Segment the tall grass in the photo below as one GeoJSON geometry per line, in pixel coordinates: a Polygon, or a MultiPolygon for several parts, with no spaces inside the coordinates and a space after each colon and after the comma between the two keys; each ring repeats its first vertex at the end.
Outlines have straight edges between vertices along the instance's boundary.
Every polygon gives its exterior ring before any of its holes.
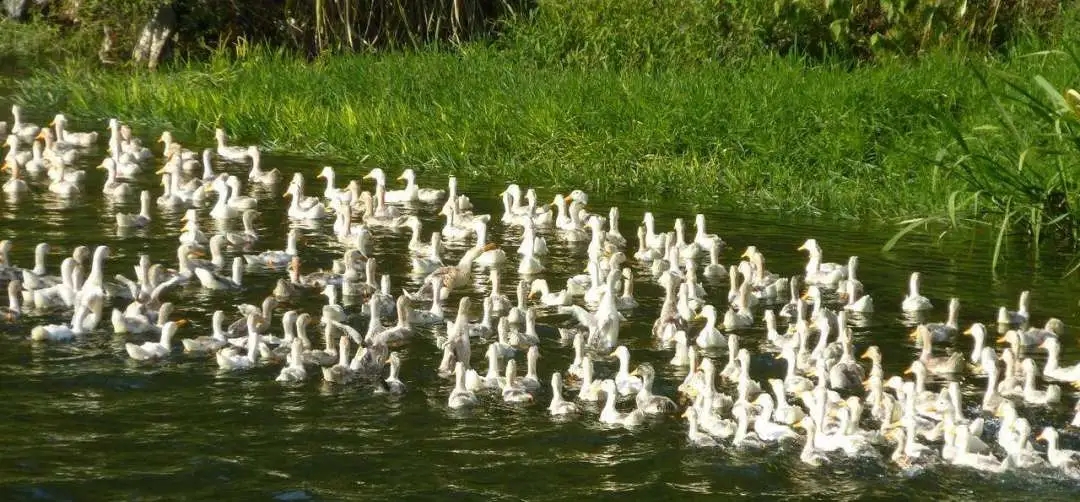
{"type": "Polygon", "coordinates": [[[481,45],[468,45],[459,53],[430,52],[324,58],[308,63],[284,51],[252,46],[237,54],[221,51],[207,61],[190,61],[158,73],[88,72],[78,67],[39,73],[20,84],[18,100],[28,107],[99,119],[114,117],[155,129],[168,128],[190,137],[209,138],[213,128],[221,125],[238,137],[274,149],[336,156],[352,174],[371,165],[417,167],[436,174],[449,172],[562,189],[576,187],[643,198],[667,198],[799,214],[882,218],[940,210],[951,191],[968,189],[961,176],[946,173],[923,160],[927,146],[947,141],[926,110],[952,110],[964,126],[985,122],[992,112],[986,105],[986,89],[950,56],[930,56],[915,64],[888,62],[853,70],[825,65],[810,67],[793,58],[763,57],[743,66],[708,65],[650,72],[549,67],[541,68],[508,59],[481,45]]]}
{"type": "Polygon", "coordinates": [[[1002,261],[1007,239],[1020,234],[1029,240],[1037,257],[1045,236],[1060,236],[1073,243],[1080,241],[1080,100],[1080,93],[1073,88],[1080,84],[1080,55],[1071,49],[1063,52],[1043,52],[1029,57],[1061,62],[1055,67],[1067,69],[1065,75],[1045,76],[1041,73],[1021,74],[978,67],[972,72],[987,96],[983,105],[990,113],[979,122],[966,123],[951,113],[936,113],[935,119],[950,141],[936,153],[933,161],[938,168],[963,182],[963,191],[952,194],[946,207],[934,214],[905,221],[904,226],[886,245],[886,250],[895,245],[911,230],[928,226],[942,226],[946,232],[981,225],[994,227],[993,265],[995,269],[1002,261]]]}

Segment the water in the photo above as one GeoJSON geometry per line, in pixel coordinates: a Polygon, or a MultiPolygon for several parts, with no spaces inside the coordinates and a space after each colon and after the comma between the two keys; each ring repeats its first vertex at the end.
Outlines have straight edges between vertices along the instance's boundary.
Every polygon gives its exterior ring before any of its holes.
{"type": "MultiPolygon", "coordinates": [[[[849,460],[834,456],[833,464],[815,469],[800,464],[796,443],[758,452],[688,447],[683,420],[667,415],[633,431],[599,425],[595,406],[573,420],[552,420],[547,413],[549,373],[567,369],[573,350],[559,344],[553,330],[568,320],[542,308],[539,374],[545,384],[531,406],[508,405],[488,394],[471,412],[448,411],[445,400],[453,384],[434,373],[440,354],[427,332],[400,349],[408,392],[398,399],[373,394],[369,382],[334,387],[312,379],[297,388],[274,383],[277,365],[231,374],[219,373],[212,357],[184,355],[177,341],[169,359],[150,365],[130,361],[123,343],[150,338],[113,335],[107,326],[72,343],[30,343],[27,332],[36,324],[68,321],[70,312],[26,316],[16,324],[0,324],[0,398],[10,410],[0,422],[0,498],[5,500],[232,499],[316,500],[430,498],[561,500],[582,496],[654,498],[736,496],[836,499],[1018,497],[1033,493],[1052,499],[1075,498],[1080,486],[1053,473],[989,475],[945,465],[908,477],[884,460],[849,460]]],[[[779,220],[775,216],[593,196],[589,207],[599,213],[616,204],[622,209],[622,231],[635,245],[634,230],[646,208],[655,212],[660,229],[670,228],[673,217],[706,213],[710,228],[730,244],[722,262],[732,263],[746,245],[755,244],[766,255],[768,269],[786,276],[802,271],[806,256],[794,250],[807,236],[819,239],[828,261],[844,261],[851,253],[861,257],[859,275],[878,306],[868,325],[856,329],[856,353],[875,343],[883,349],[887,374],[897,374],[915,355],[899,306],[910,271],[923,271],[925,293],[936,305],[929,318],[943,321],[949,296],[961,298],[961,324],[992,321],[998,305],[1014,307],[1020,290],[1031,289],[1035,324],[1053,315],[1075,325],[1076,280],[1060,278],[1069,257],[1050,255],[1037,266],[1015,257],[998,279],[990,276],[988,240],[935,247],[917,244],[885,255],[878,251],[893,229],[866,224],[779,220]]],[[[15,240],[12,262],[30,267],[36,242],[51,243],[50,272],[78,245],[110,245],[106,277],[131,273],[140,253],[174,267],[179,214],[154,210],[150,226],[124,238],[116,234],[114,212],[137,212],[137,199],[112,205],[98,193],[105,172],[89,169],[85,195],[68,205],[34,183],[34,196],[0,203],[0,237],[15,240]]],[[[622,327],[620,340],[632,350],[632,364],[650,361],[659,372],[654,391],[673,397],[686,371],[667,364],[672,351],[654,346],[649,329],[659,307],[661,290],[634,260],[639,306],[622,327]]],[[[260,303],[280,273],[247,273],[243,292],[207,292],[194,284],[166,295],[178,308],[172,319],[190,319],[178,338],[208,334],[211,311],[222,308],[235,320],[235,303],[260,303]]],[[[407,275],[406,232],[375,231],[380,270],[393,275],[395,291],[419,284],[407,275]]],[[[257,250],[283,248],[287,229],[280,186],[260,200],[257,250]]],[[[307,272],[326,265],[345,248],[323,235],[331,233],[330,221],[303,227],[300,248],[307,272]]],[[[585,248],[548,236],[547,276],[554,287],[583,268],[585,248]]],[[[764,334],[760,326],[739,334],[752,353],[752,376],[759,381],[782,374],[783,366],[759,349],[764,334]]],[[[496,197],[503,183],[461,179],[461,186],[482,212],[501,214],[496,197]]],[[[266,155],[264,165],[307,175],[310,194],[322,188],[312,176],[328,161],[266,155]]],[[[1068,388],[1063,404],[1044,410],[1022,409],[1036,427],[1066,424],[1076,395],[1068,388]]],[[[287,308],[317,313],[324,298],[314,295],[283,303],[276,312],[275,325],[287,308]]],[[[977,404],[985,379],[968,376],[962,380],[968,415],[977,404]]],[[[516,244],[520,231],[497,223],[489,230],[491,241],[516,244]]],[[[487,276],[477,276],[479,288],[456,292],[445,304],[451,317],[461,294],[487,293],[487,276]]],[[[503,288],[510,297],[517,279],[515,255],[510,247],[511,262],[504,270],[503,288]]],[[[1080,358],[1071,330],[1063,341],[1063,361],[1070,364],[1080,358]]],[[[437,228],[433,207],[418,207],[427,234],[437,228]]],[[[722,307],[727,282],[707,285],[711,301],[722,307]]],[[[348,308],[348,323],[363,330],[367,323],[357,304],[348,308]]],[[[596,366],[601,378],[614,373],[615,362],[603,358],[596,366]]],[[[105,153],[96,148],[79,164],[92,169],[105,153]]],[[[145,173],[138,185],[159,194],[158,180],[145,173]]],[[[1079,446],[1076,430],[1062,433],[1064,447],[1079,446]]],[[[244,165],[217,165],[246,179],[244,165]]],[[[481,350],[474,347],[473,366],[485,368],[481,350]]],[[[444,185],[441,178],[425,177],[422,186],[444,185]]],[[[201,148],[208,138],[178,138],[201,148]]],[[[971,339],[961,339],[955,345],[967,354],[971,339]]],[[[73,124],[74,129],[103,128],[96,124],[73,124]]],[[[463,252],[452,246],[448,264],[463,252]]],[[[345,171],[345,180],[360,176],[357,171],[345,171]]],[[[149,140],[159,131],[143,131],[149,140]]]]}

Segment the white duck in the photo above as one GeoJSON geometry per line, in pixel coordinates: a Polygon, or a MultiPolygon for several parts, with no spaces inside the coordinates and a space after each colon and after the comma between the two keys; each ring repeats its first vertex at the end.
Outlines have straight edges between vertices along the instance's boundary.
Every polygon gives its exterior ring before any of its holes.
{"type": "Polygon", "coordinates": [[[159,342],[146,342],[141,345],[130,343],[125,343],[125,350],[132,359],[140,361],[159,359],[168,355],[171,351],[171,341],[178,328],[187,324],[187,321],[182,319],[178,321],[171,321],[167,322],[162,326],[160,338],[159,342]]]}

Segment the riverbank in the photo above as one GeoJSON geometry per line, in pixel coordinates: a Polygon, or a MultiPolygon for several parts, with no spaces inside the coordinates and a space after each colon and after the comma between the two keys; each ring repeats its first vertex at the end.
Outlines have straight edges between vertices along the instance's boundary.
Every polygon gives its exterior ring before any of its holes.
{"type": "MultiPolygon", "coordinates": [[[[207,139],[215,126],[225,126],[239,142],[257,142],[267,149],[337,157],[350,175],[372,166],[421,167],[428,173],[454,173],[565,190],[574,187],[651,199],[677,197],[693,202],[812,215],[886,218],[942,211],[951,192],[967,189],[964,181],[933,166],[933,157],[950,140],[935,121],[934,114],[948,114],[967,130],[996,120],[986,89],[975,79],[967,62],[949,54],[857,67],[807,65],[798,60],[765,56],[745,65],[703,65],[679,70],[647,72],[530,65],[507,58],[481,45],[454,52],[337,56],[311,62],[256,47],[237,55],[221,55],[150,74],[93,69],[71,64],[54,71],[40,71],[19,83],[17,99],[29,109],[56,110],[95,120],[114,116],[131,123],[171,129],[182,137],[207,139]]],[[[1050,81],[1071,81],[1074,68],[1061,56],[991,63],[992,70],[1040,71],[1050,81]]]]}

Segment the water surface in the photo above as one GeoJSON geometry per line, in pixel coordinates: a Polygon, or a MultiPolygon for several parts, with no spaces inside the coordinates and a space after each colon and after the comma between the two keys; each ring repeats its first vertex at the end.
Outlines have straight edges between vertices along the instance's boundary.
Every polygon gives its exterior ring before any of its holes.
{"type": "MultiPolygon", "coordinates": [[[[471,412],[453,412],[445,407],[452,382],[435,374],[440,354],[427,332],[400,349],[408,392],[398,399],[372,394],[370,384],[328,385],[313,378],[294,388],[273,382],[279,367],[266,365],[245,373],[220,374],[212,357],[184,355],[177,341],[172,356],[156,365],[131,362],[123,349],[124,342],[148,339],[113,335],[108,324],[73,343],[30,343],[28,330],[36,324],[68,321],[70,312],[31,314],[14,324],[0,324],[0,399],[10,410],[0,422],[0,498],[5,500],[238,499],[316,500],[426,498],[561,500],[579,497],[696,498],[737,495],[829,499],[952,499],[1040,497],[1069,500],[1080,494],[1080,484],[1047,473],[988,475],[944,465],[910,477],[883,461],[836,459],[832,465],[814,469],[798,462],[798,444],[756,452],[694,448],[685,443],[685,423],[675,416],[663,417],[633,431],[599,425],[596,406],[574,420],[552,420],[546,412],[550,389],[541,389],[533,406],[508,405],[488,394],[471,412]]],[[[1014,258],[997,279],[990,275],[988,243],[918,244],[883,255],[879,249],[894,229],[869,224],[791,220],[736,210],[593,196],[589,208],[604,215],[612,204],[622,208],[622,233],[631,239],[645,209],[655,212],[660,229],[669,228],[674,218],[706,213],[710,232],[719,233],[730,245],[721,261],[731,263],[751,243],[764,252],[769,270],[788,276],[801,272],[806,258],[795,249],[809,236],[819,239],[828,262],[861,256],[860,277],[878,306],[868,325],[856,328],[856,353],[875,343],[883,349],[889,375],[905,367],[916,352],[905,336],[911,330],[898,310],[911,270],[924,275],[924,294],[935,302],[931,320],[943,320],[949,297],[961,298],[961,325],[992,321],[998,305],[1014,306],[1021,290],[1031,289],[1035,324],[1053,315],[1075,325],[1076,280],[1060,278],[1069,257],[1045,254],[1039,266],[1014,258]]],[[[50,272],[77,246],[107,244],[112,250],[105,277],[120,273],[131,277],[140,252],[174,267],[180,214],[154,209],[151,226],[124,237],[116,233],[114,212],[137,212],[137,198],[115,205],[99,195],[105,172],[92,169],[105,154],[99,147],[79,162],[89,169],[85,195],[69,203],[58,199],[35,182],[33,197],[0,199],[0,238],[15,240],[12,261],[30,267],[36,242],[51,243],[50,272]]],[[[655,392],[673,396],[686,371],[668,365],[672,350],[655,346],[649,330],[659,308],[661,288],[631,259],[640,307],[629,314],[620,338],[631,350],[633,363],[650,361],[659,372],[655,392]]],[[[192,321],[177,337],[208,334],[211,311],[221,309],[236,319],[234,304],[259,303],[282,272],[263,271],[247,274],[242,292],[208,292],[193,284],[166,296],[178,306],[174,317],[192,321]]],[[[408,276],[407,233],[376,229],[375,253],[382,271],[393,275],[394,289],[417,287],[418,280],[408,276]]],[[[280,186],[260,200],[257,250],[283,248],[288,228],[280,186]]],[[[307,271],[327,266],[346,249],[331,238],[330,218],[318,225],[302,224],[301,252],[307,271]]],[[[573,349],[560,345],[553,329],[568,320],[546,309],[540,315],[541,382],[569,366],[573,349]]],[[[553,252],[545,260],[549,282],[556,286],[585,266],[585,248],[547,235],[553,252]]],[[[753,353],[752,374],[758,380],[782,374],[783,366],[760,349],[765,331],[760,326],[739,333],[753,353]]],[[[461,186],[482,212],[501,214],[496,195],[510,180],[462,180],[461,186]]],[[[264,155],[265,166],[306,173],[310,194],[322,188],[312,177],[327,160],[264,155]]],[[[1063,404],[1046,410],[1023,409],[1037,431],[1045,424],[1063,425],[1076,398],[1069,388],[1063,404]]],[[[966,413],[974,413],[985,379],[964,377],[966,413]]],[[[324,298],[313,295],[284,303],[275,314],[296,308],[317,314],[324,298]]],[[[516,245],[521,231],[496,223],[489,232],[492,241],[516,245]]],[[[478,288],[456,292],[445,304],[451,316],[462,293],[477,297],[487,292],[487,277],[477,277],[478,288]]],[[[511,261],[504,270],[503,292],[510,296],[517,280],[515,255],[509,246],[511,261]]],[[[418,206],[426,234],[441,226],[434,207],[418,206]]],[[[1071,328],[1063,342],[1065,363],[1080,359],[1071,328]]],[[[727,282],[708,285],[709,300],[723,308],[727,282]]],[[[348,323],[363,330],[368,322],[356,305],[348,307],[348,323]]],[[[137,184],[160,195],[159,180],[146,173],[137,184]]],[[[600,377],[614,373],[615,361],[603,360],[596,365],[600,377]]],[[[1077,431],[1064,431],[1064,447],[1078,447],[1077,431]]],[[[180,138],[192,148],[205,146],[208,138],[180,138]]],[[[423,186],[444,185],[445,179],[422,175],[423,186]]],[[[245,179],[246,166],[218,164],[245,179]]],[[[483,350],[474,348],[473,365],[484,368],[483,350]]],[[[464,248],[451,246],[447,262],[458,259],[464,248]]],[[[970,339],[956,341],[957,349],[970,352],[970,339]]],[[[343,178],[360,177],[354,165],[343,178]]],[[[104,127],[82,122],[73,128],[104,127]]],[[[159,131],[143,131],[149,142],[159,131]]],[[[544,200],[554,194],[540,188],[544,200]]]]}

